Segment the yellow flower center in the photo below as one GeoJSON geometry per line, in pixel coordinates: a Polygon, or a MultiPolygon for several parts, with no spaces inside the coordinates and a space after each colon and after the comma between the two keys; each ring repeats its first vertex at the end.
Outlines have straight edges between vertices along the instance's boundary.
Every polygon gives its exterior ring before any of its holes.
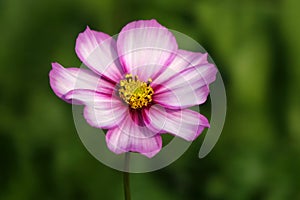
{"type": "Polygon", "coordinates": [[[138,76],[133,77],[131,74],[126,74],[125,79],[121,80],[119,84],[119,90],[118,88],[119,95],[131,108],[135,109],[139,109],[145,106],[148,106],[149,103],[152,102],[152,94],[153,96],[154,92],[150,84],[153,81],[149,78],[147,82],[148,83],[138,80],[138,76]]]}

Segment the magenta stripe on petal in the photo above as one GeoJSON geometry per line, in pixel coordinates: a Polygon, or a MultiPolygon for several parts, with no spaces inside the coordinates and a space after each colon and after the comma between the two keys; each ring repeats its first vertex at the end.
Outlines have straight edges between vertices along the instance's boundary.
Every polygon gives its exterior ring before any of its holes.
{"type": "Polygon", "coordinates": [[[106,135],[106,141],[109,149],[115,153],[118,154],[131,151],[132,152],[137,152],[142,154],[150,158],[157,154],[161,149],[162,145],[162,141],[161,136],[156,134],[150,130],[145,126],[140,126],[135,122],[133,120],[129,115],[116,127],[108,131],[106,135]]]}
{"type": "Polygon", "coordinates": [[[88,26],[83,33],[80,33],[76,41],[76,45],[75,49],[78,56],[82,62],[95,72],[101,75],[103,75],[107,78],[115,82],[119,81],[124,73],[118,59],[118,56],[116,48],[116,41],[110,36],[104,33],[90,30],[88,26]]]}
{"type": "Polygon", "coordinates": [[[155,87],[154,90],[155,92],[153,98],[154,102],[163,105],[168,108],[175,109],[187,108],[192,106],[201,104],[205,102],[209,93],[209,89],[208,85],[215,80],[217,71],[216,67],[212,64],[205,64],[200,66],[192,67],[188,68],[175,75],[162,84],[155,87]]]}
{"type": "Polygon", "coordinates": [[[73,68],[65,68],[60,65],[61,64],[56,63],[52,63],[52,69],[49,74],[50,80],[50,85],[53,90],[57,96],[68,102],[67,100],[62,97],[67,94],[69,92],[76,89],[86,89],[93,90],[104,93],[108,94],[112,94],[112,93],[114,89],[114,85],[105,80],[102,79],[91,71],[87,69],[73,68]]]}
{"type": "Polygon", "coordinates": [[[141,20],[139,21],[131,22],[124,27],[119,34],[117,41],[117,47],[121,62],[125,70],[135,75],[138,75],[141,80],[146,81],[150,78],[154,78],[166,68],[173,60],[178,48],[176,40],[172,33],[167,29],[163,26],[159,24],[156,20],[141,20]]]}
{"type": "Polygon", "coordinates": [[[147,125],[152,131],[162,133],[170,133],[182,138],[188,141],[192,141],[198,137],[202,132],[204,128],[209,127],[209,123],[207,119],[202,115],[197,112],[188,109],[178,110],[174,110],[168,109],[157,105],[153,105],[150,109],[144,109],[144,118],[147,118],[147,125]]]}
{"type": "Polygon", "coordinates": [[[156,85],[160,85],[162,84],[173,76],[182,71],[188,68],[197,66],[205,64],[209,64],[207,58],[208,54],[206,52],[205,54],[197,52],[193,52],[179,49],[177,52],[176,56],[169,66],[168,66],[164,72],[160,74],[157,78],[153,80],[152,87],[156,88],[155,87],[156,85]]]}

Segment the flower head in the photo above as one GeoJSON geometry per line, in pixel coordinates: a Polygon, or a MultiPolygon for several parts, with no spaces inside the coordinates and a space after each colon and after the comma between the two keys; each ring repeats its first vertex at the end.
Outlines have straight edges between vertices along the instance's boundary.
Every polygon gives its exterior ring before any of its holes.
{"type": "Polygon", "coordinates": [[[49,74],[51,87],[57,96],[69,103],[84,105],[84,117],[89,124],[94,127],[108,130],[106,134],[106,142],[109,149],[118,154],[126,152],[137,152],[152,158],[162,149],[162,141],[161,134],[169,133],[189,141],[196,139],[205,127],[209,127],[209,122],[203,115],[188,108],[205,102],[209,93],[208,85],[215,80],[217,71],[216,67],[207,61],[207,54],[187,51],[179,49],[175,38],[169,30],[161,25],[155,20],[142,20],[129,23],[121,31],[116,40],[107,34],[91,30],[88,26],[85,31],[80,33],[76,41],[76,52],[81,61],[89,68],[65,68],[57,63],[52,63],[52,69],[49,74]]]}

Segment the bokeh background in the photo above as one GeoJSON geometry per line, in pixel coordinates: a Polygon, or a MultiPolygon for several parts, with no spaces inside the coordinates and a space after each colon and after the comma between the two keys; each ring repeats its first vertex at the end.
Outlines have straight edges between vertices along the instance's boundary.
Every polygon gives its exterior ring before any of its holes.
{"type": "Polygon", "coordinates": [[[211,55],[223,76],[228,98],[228,112],[224,130],[216,146],[208,156],[200,160],[197,155],[205,134],[201,135],[181,158],[166,168],[152,173],[130,175],[133,200],[143,199],[172,200],[228,199],[233,200],[261,199],[272,200],[300,199],[300,55],[300,0],[227,0],[223,1],[211,0],[196,1],[162,0],[143,1],[91,0],[0,0],[0,113],[0,200],[61,199],[116,200],[123,199],[122,174],[103,165],[90,155],[80,141],[73,122],[71,105],[67,104],[56,97],[49,87],[48,73],[51,68],[50,62],[58,61],[65,66],[81,66],[74,50],[76,36],[88,25],[94,29],[114,35],[127,23],[134,20],[155,18],[163,25],[188,35],[198,41],[211,55]]]}

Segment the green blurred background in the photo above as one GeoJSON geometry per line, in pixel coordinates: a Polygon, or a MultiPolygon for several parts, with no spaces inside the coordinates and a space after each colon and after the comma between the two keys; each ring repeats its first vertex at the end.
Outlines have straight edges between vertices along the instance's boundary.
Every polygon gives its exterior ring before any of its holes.
{"type": "Polygon", "coordinates": [[[173,200],[228,199],[232,200],[257,199],[277,200],[300,199],[300,70],[300,1],[296,0],[248,0],[203,1],[155,0],[150,1],[84,0],[0,0],[0,70],[0,198],[5,200],[60,199],[118,200],[123,199],[122,180],[121,173],[105,166],[90,155],[82,144],[76,132],[72,117],[71,105],[67,104],[56,97],[49,87],[48,73],[51,67],[50,63],[56,61],[66,66],[81,66],[74,50],[75,40],[79,32],[83,31],[87,25],[94,29],[114,35],[127,23],[134,20],[155,18],[162,24],[169,28],[186,34],[198,41],[211,55],[222,74],[226,88],[228,100],[228,112],[224,130],[216,146],[208,156],[200,160],[197,155],[205,134],[199,137],[181,158],[169,166],[156,172],[131,175],[132,200],[146,199],[173,200]]]}

